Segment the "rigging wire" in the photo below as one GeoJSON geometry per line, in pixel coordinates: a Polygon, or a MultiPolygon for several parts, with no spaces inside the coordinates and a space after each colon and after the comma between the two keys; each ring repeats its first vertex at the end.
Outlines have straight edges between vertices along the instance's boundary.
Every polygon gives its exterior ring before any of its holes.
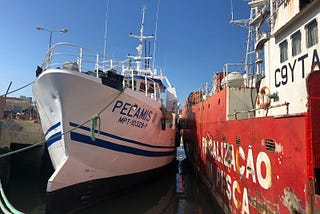
{"type": "Polygon", "coordinates": [[[106,58],[106,54],[107,40],[108,23],[108,18],[109,4],[110,0],[107,0],[107,4],[105,18],[105,24],[104,28],[105,26],[104,33],[104,48],[103,55],[104,53],[103,57],[106,58]]]}
{"type": "Polygon", "coordinates": [[[233,8],[233,1],[231,0],[231,23],[234,19],[233,8]]]}
{"type": "MultiPolygon", "coordinates": [[[[8,89],[6,93],[1,95],[0,96],[0,97],[4,97],[8,95],[9,94],[11,94],[18,91],[31,85],[34,84],[35,81],[33,81],[29,83],[24,86],[21,87],[12,91],[8,92],[9,88],[8,89]]],[[[11,84],[10,85],[11,87],[11,84]]]]}
{"type": "Polygon", "coordinates": [[[154,70],[155,63],[156,49],[156,44],[157,34],[158,26],[159,12],[160,0],[158,0],[157,5],[156,21],[155,31],[154,40],[153,56],[152,69],[154,70]]]}

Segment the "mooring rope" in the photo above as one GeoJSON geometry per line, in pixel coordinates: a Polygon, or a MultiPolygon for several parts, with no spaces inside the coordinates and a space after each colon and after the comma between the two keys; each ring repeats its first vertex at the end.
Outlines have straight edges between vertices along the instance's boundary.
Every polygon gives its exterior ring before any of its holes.
{"type": "MultiPolygon", "coordinates": [[[[17,150],[6,153],[0,155],[0,158],[6,157],[14,154],[19,153],[26,150],[30,149],[39,145],[45,144],[48,140],[53,140],[67,134],[80,127],[92,121],[96,121],[97,119],[97,115],[99,118],[99,124],[98,128],[99,128],[98,132],[100,132],[100,114],[106,110],[123,92],[122,90],[118,95],[113,98],[102,110],[92,116],[91,118],[84,122],[60,134],[48,139],[31,145],[17,150]]],[[[96,126],[94,126],[91,132],[94,132],[96,128],[96,126]]]]}
{"type": "Polygon", "coordinates": [[[0,200],[0,207],[1,211],[5,214],[12,214],[4,205],[2,202],[2,200],[0,200]]]}
{"type": "MultiPolygon", "coordinates": [[[[19,153],[37,146],[40,145],[45,144],[48,140],[52,140],[56,138],[60,137],[90,122],[91,120],[91,140],[95,140],[94,134],[97,127],[98,125],[98,135],[100,132],[100,127],[101,123],[100,114],[106,110],[123,92],[124,91],[120,91],[120,93],[116,96],[100,111],[96,114],[95,114],[89,119],[81,124],[66,131],[61,133],[61,134],[47,140],[42,141],[23,148],[3,154],[0,155],[0,158],[6,157],[14,154],[19,153]]],[[[14,208],[10,203],[5,195],[5,194],[2,187],[1,180],[0,181],[0,189],[1,197],[5,203],[5,205],[3,204],[1,198],[0,201],[0,207],[1,211],[5,214],[24,214],[24,213],[14,208]],[[5,207],[6,204],[7,207],[5,207]]],[[[26,87],[34,83],[35,82],[32,82],[16,90],[7,93],[0,96],[5,96],[11,93],[13,93],[26,87]]]]}
{"type": "Polygon", "coordinates": [[[26,85],[14,90],[1,95],[0,96],[1,97],[8,96],[6,95],[11,94],[23,89],[33,84],[34,84],[35,81],[34,81],[32,82],[31,82],[27,84],[26,85]]]}
{"type": "Polygon", "coordinates": [[[24,213],[14,208],[10,203],[4,193],[1,182],[0,180],[0,190],[1,196],[3,200],[5,203],[5,204],[9,210],[9,211],[4,207],[2,203],[0,204],[2,204],[1,209],[5,208],[3,209],[5,210],[9,213],[18,214],[24,214],[24,213]]]}

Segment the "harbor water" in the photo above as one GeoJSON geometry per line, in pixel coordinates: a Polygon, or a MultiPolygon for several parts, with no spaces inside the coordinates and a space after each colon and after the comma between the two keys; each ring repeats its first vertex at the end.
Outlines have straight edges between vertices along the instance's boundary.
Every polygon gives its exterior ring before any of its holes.
{"type": "MultiPolygon", "coordinates": [[[[78,214],[107,213],[146,213],[155,214],[160,213],[167,214],[186,214],[197,213],[201,214],[210,213],[224,213],[208,194],[208,192],[195,174],[187,160],[183,148],[178,146],[176,162],[172,168],[161,175],[153,179],[131,188],[120,194],[114,196],[92,206],[77,212],[78,214]]],[[[48,171],[48,161],[45,157],[41,164],[30,164],[30,161],[20,161],[25,159],[21,154],[17,154],[12,158],[11,173],[11,178],[9,184],[5,190],[7,196],[12,205],[17,209],[25,213],[33,213],[38,214],[45,212],[45,192],[47,180],[52,172],[52,169],[48,171]]]]}

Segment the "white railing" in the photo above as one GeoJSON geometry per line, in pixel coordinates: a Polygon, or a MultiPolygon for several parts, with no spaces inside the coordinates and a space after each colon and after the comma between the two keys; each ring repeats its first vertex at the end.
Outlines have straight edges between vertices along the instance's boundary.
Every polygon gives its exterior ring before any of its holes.
{"type": "Polygon", "coordinates": [[[50,48],[47,52],[42,63],[42,69],[45,70],[55,68],[61,68],[82,72],[92,72],[95,76],[99,77],[99,72],[104,72],[111,69],[115,69],[122,66],[127,61],[122,61],[111,59],[107,59],[101,54],[97,52],[73,43],[57,43],[50,48]]]}
{"type": "Polygon", "coordinates": [[[162,75],[162,70],[158,67],[152,67],[147,63],[145,64],[140,61],[135,61],[130,58],[122,61],[119,60],[109,59],[97,52],[73,43],[57,43],[48,50],[42,62],[42,70],[44,71],[50,69],[62,69],[85,73],[99,78],[101,74],[111,70],[115,71],[127,78],[132,78],[132,83],[131,90],[140,90],[138,89],[134,89],[134,80],[136,75],[144,77],[145,87],[142,92],[147,96],[149,96],[155,100],[161,100],[161,93],[165,92],[165,87],[161,87],[156,81],[157,80],[165,82],[168,87],[172,87],[167,77],[162,75]],[[148,93],[147,82],[152,82],[154,93],[148,93]],[[140,68],[138,71],[136,67],[140,68]]]}
{"type": "Polygon", "coordinates": [[[119,74],[120,73],[125,76],[138,75],[144,75],[152,77],[158,77],[163,78],[161,68],[157,67],[156,66],[153,70],[150,65],[139,62],[140,64],[140,69],[137,71],[136,66],[137,62],[131,59],[119,60],[107,58],[101,54],[97,52],[79,45],[71,43],[57,43],[50,48],[47,52],[43,60],[42,65],[42,69],[45,70],[54,68],[67,69],[82,72],[87,72],[94,73],[98,77],[100,71],[104,72],[110,70],[119,70],[119,74]],[[157,76],[158,71],[160,71],[160,76],[157,76]]]}

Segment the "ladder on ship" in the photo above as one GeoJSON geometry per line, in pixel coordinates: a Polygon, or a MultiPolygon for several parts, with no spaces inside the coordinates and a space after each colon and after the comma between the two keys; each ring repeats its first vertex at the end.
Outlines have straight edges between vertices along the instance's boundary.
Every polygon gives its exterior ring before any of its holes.
{"type": "Polygon", "coordinates": [[[265,21],[269,14],[268,4],[266,0],[258,0],[250,2],[249,5],[251,7],[250,12],[250,17],[247,19],[234,19],[233,6],[233,1],[231,0],[231,19],[230,23],[243,27],[248,29],[248,32],[246,46],[246,51],[244,63],[244,71],[247,76],[247,81],[246,85],[250,87],[254,87],[252,79],[256,76],[264,76],[264,69],[262,57],[263,55],[263,46],[264,42],[268,40],[268,35],[267,30],[263,28],[265,21]],[[262,32],[263,29],[266,32],[262,32]]]}

